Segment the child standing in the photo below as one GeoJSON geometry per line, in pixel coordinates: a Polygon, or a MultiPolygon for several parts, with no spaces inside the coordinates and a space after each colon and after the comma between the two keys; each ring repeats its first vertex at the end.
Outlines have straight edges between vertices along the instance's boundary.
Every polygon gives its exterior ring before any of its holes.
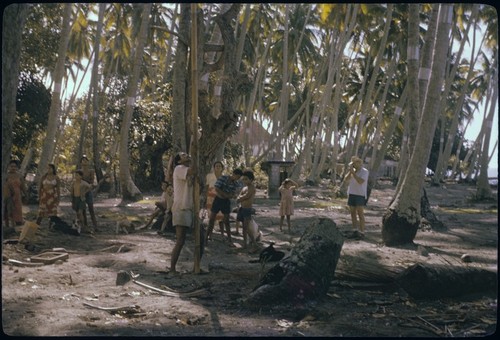
{"type": "MultiPolygon", "coordinates": [[[[213,171],[206,175],[206,210],[208,215],[211,210],[214,200],[217,194],[215,187],[215,183],[217,182],[217,179],[223,175],[224,166],[221,161],[217,161],[213,163],[213,171]]],[[[216,216],[216,221],[218,222],[220,231],[222,236],[224,236],[223,214],[219,212],[216,216]]]]}
{"type": "Polygon", "coordinates": [[[91,185],[84,180],[83,179],[83,170],[75,170],[75,179],[73,184],[71,187],[71,193],[72,207],[75,212],[77,216],[77,220],[82,228],[84,228],[84,231],[88,231],[88,227],[86,222],[84,219],[86,204],[85,196],[87,192],[91,190],[91,185]]]}
{"type": "Polygon", "coordinates": [[[287,217],[288,230],[290,233],[291,229],[290,217],[294,212],[293,191],[298,187],[297,183],[292,180],[288,178],[284,180],[279,188],[279,191],[281,195],[280,206],[280,230],[281,232],[285,216],[287,217]]]}
{"type": "MultiPolygon", "coordinates": [[[[240,205],[237,215],[237,221],[242,222],[243,241],[244,243],[243,248],[247,248],[247,242],[248,230],[251,219],[252,211],[252,207],[256,191],[255,187],[253,183],[254,175],[252,171],[244,171],[240,179],[243,182],[244,186],[236,200],[240,205]]],[[[256,239],[250,238],[250,244],[255,246],[256,239]]]]}

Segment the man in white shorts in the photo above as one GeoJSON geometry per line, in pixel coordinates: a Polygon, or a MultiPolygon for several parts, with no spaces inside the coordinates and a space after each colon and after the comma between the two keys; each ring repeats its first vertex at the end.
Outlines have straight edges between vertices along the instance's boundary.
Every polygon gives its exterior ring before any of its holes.
{"type": "Polygon", "coordinates": [[[363,162],[359,157],[353,156],[349,165],[349,172],[346,177],[349,184],[347,194],[348,192],[348,205],[350,210],[353,227],[354,229],[358,223],[357,218],[359,216],[359,229],[362,235],[364,235],[365,227],[364,207],[366,204],[368,179],[369,175],[369,171],[363,167],[363,162]]]}
{"type": "Polygon", "coordinates": [[[176,274],[176,265],[181,251],[184,245],[188,228],[191,228],[193,224],[193,186],[192,180],[193,170],[190,166],[191,158],[186,152],[179,152],[174,159],[173,182],[173,202],[171,210],[172,212],[172,223],[176,230],[176,243],[172,251],[171,260],[170,271],[176,274]]]}

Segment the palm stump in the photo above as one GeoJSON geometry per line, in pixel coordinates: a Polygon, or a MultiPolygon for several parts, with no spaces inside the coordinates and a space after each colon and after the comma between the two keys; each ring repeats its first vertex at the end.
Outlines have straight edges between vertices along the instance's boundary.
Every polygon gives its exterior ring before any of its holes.
{"type": "Polygon", "coordinates": [[[246,302],[250,306],[257,306],[274,305],[282,303],[292,303],[318,299],[325,296],[333,279],[343,244],[344,238],[334,222],[330,219],[320,218],[308,227],[297,244],[291,251],[290,255],[281,260],[265,274],[250,294],[246,302]]]}

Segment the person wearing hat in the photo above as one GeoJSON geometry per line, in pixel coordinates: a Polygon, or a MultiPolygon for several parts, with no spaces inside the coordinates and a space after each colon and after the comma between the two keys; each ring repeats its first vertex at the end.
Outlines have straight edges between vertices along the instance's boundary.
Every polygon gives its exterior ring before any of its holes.
{"type": "Polygon", "coordinates": [[[348,197],[348,204],[351,216],[353,228],[358,228],[363,236],[365,229],[364,205],[366,205],[367,195],[367,188],[369,173],[367,169],[363,167],[363,162],[358,156],[353,156],[349,165],[349,171],[345,179],[349,183],[347,191],[348,197]],[[358,217],[359,219],[359,226],[358,223],[358,217]]]}

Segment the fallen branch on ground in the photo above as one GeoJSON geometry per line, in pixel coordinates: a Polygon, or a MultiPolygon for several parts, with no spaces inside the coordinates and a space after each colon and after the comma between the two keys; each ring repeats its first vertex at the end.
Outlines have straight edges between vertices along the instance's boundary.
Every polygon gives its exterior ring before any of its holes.
{"type": "Polygon", "coordinates": [[[97,309],[109,312],[113,314],[115,313],[124,314],[132,314],[143,313],[139,305],[134,305],[115,307],[107,307],[97,306],[83,301],[83,305],[88,307],[97,309]]]}
{"type": "Polygon", "coordinates": [[[43,263],[34,263],[21,261],[13,259],[8,259],[8,264],[9,264],[22,267],[36,267],[46,265],[43,263]]]}
{"type": "Polygon", "coordinates": [[[133,280],[133,282],[141,286],[168,296],[175,297],[193,297],[201,295],[205,293],[207,289],[198,289],[193,291],[187,292],[179,292],[172,290],[166,290],[160,289],[155,287],[136,280],[133,280]]]}

